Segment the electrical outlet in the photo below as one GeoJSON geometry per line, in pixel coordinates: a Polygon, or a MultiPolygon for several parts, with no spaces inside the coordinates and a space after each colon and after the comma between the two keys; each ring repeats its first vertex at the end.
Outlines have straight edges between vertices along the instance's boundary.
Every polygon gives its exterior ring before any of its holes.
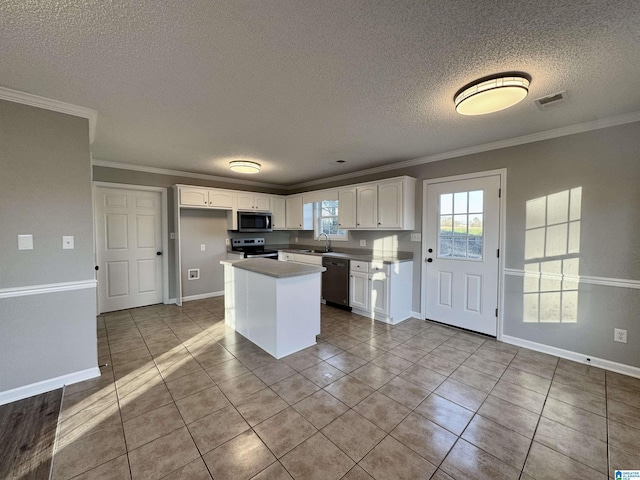
{"type": "Polygon", "coordinates": [[[171,240],[175,240],[176,239],[176,235],[175,232],[170,232],[170,238],[171,240]]]}
{"type": "Polygon", "coordinates": [[[74,249],[74,236],[63,236],[62,239],[62,248],[65,249],[74,249]]]}
{"type": "Polygon", "coordinates": [[[201,251],[205,251],[206,250],[206,246],[205,244],[201,244],[200,247],[201,251]]]}
{"type": "Polygon", "coordinates": [[[366,240],[362,239],[361,241],[360,239],[360,245],[361,247],[365,247],[366,245],[366,240]]]}
{"type": "Polygon", "coordinates": [[[193,280],[200,279],[200,269],[188,269],[188,280],[193,280]]]}
{"type": "Polygon", "coordinates": [[[411,236],[411,241],[414,242],[420,242],[421,240],[421,233],[412,233],[411,236]]]}
{"type": "Polygon", "coordinates": [[[614,341],[617,342],[623,343],[627,343],[627,330],[623,329],[614,328],[614,341]]]}
{"type": "Polygon", "coordinates": [[[228,245],[226,246],[230,245],[230,240],[231,239],[227,238],[225,240],[225,245],[228,245]]]}
{"type": "Polygon", "coordinates": [[[294,243],[298,243],[299,241],[299,237],[295,236],[297,237],[294,237],[294,243]]]}

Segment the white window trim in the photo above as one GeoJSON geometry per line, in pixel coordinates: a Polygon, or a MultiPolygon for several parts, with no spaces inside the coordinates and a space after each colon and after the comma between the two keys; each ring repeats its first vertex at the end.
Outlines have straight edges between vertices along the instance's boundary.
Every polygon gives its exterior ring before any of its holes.
{"type": "MultiPolygon", "coordinates": [[[[321,209],[319,205],[320,202],[314,202],[313,205],[314,234],[314,240],[321,241],[319,240],[324,240],[324,235],[321,239],[319,238],[320,232],[320,222],[321,218],[320,213],[321,209]]],[[[345,235],[328,235],[330,241],[349,241],[349,230],[345,230],[345,235]]]]}

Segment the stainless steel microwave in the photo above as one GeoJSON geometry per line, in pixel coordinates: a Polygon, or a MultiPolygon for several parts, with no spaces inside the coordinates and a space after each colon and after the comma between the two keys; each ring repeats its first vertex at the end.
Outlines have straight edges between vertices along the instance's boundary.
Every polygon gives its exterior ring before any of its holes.
{"type": "Polygon", "coordinates": [[[237,212],[238,220],[238,232],[272,232],[272,214],[267,212],[237,212]]]}

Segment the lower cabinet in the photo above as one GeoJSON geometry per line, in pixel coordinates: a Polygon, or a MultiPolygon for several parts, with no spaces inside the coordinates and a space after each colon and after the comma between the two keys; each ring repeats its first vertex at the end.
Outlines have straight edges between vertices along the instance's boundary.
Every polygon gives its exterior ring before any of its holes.
{"type": "Polygon", "coordinates": [[[350,270],[350,306],[354,309],[358,309],[367,310],[369,307],[369,275],[366,273],[350,270]]]}
{"type": "Polygon", "coordinates": [[[412,273],[413,261],[388,264],[373,263],[352,261],[350,271],[350,305],[354,313],[391,324],[397,323],[411,317],[412,309],[412,273]]]}

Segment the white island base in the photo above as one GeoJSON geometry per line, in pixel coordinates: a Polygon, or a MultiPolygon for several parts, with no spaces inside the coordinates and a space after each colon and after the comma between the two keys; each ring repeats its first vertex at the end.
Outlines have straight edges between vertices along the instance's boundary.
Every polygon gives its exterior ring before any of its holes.
{"type": "Polygon", "coordinates": [[[225,324],[251,341],[277,359],[281,358],[316,344],[316,336],[320,333],[321,273],[325,268],[277,261],[267,259],[250,259],[235,261],[223,261],[225,280],[225,324]]]}

